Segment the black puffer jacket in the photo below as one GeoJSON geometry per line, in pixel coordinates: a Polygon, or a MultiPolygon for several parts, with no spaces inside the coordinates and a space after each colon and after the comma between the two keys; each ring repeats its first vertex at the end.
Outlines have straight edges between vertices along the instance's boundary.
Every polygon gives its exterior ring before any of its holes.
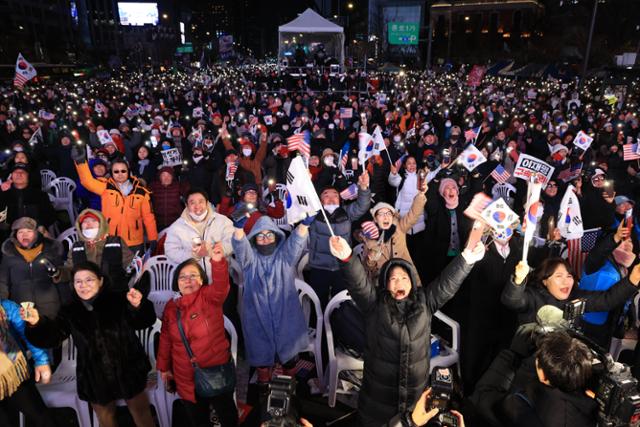
{"type": "Polygon", "coordinates": [[[46,267],[42,262],[45,258],[58,267],[62,265],[62,245],[56,241],[47,238],[39,237],[43,245],[42,250],[30,264],[17,250],[14,238],[7,239],[1,246],[2,256],[2,262],[0,266],[0,299],[9,299],[17,303],[29,301],[34,303],[39,312],[47,316],[55,317],[60,308],[61,302],[57,286],[47,274],[46,267]]]}
{"type": "Polygon", "coordinates": [[[359,410],[363,424],[380,426],[387,422],[397,413],[403,413],[415,403],[426,386],[429,372],[431,318],[455,293],[472,268],[461,255],[452,261],[438,278],[427,286],[417,288],[417,275],[412,265],[401,259],[393,258],[382,266],[377,286],[369,280],[363,266],[357,256],[340,265],[351,296],[364,315],[366,323],[366,344],[364,354],[364,377],[359,399],[359,410]],[[386,288],[386,279],[391,268],[399,265],[411,272],[412,290],[408,297],[399,302],[394,300],[386,288]]]}
{"type": "Polygon", "coordinates": [[[589,291],[581,290],[575,283],[569,296],[566,300],[558,300],[540,285],[528,286],[525,281],[522,285],[517,285],[512,279],[505,287],[500,298],[504,305],[518,313],[518,324],[534,323],[539,309],[545,305],[551,305],[563,309],[566,303],[577,298],[586,298],[585,312],[598,311],[609,311],[621,306],[638,291],[638,287],[633,285],[627,276],[606,291],[589,291]]]}
{"type": "Polygon", "coordinates": [[[93,303],[93,308],[90,312],[76,294],[74,302],[62,308],[57,318],[42,317],[34,327],[27,328],[26,334],[29,341],[41,347],[56,347],[71,334],[77,349],[77,392],[80,399],[93,403],[104,404],[119,399],[130,399],[144,390],[147,382],[147,375],[151,368],[150,362],[134,330],[150,327],[155,322],[156,318],[152,303],[145,298],[137,309],[128,303],[124,290],[110,289],[105,277],[105,283],[93,303]]]}

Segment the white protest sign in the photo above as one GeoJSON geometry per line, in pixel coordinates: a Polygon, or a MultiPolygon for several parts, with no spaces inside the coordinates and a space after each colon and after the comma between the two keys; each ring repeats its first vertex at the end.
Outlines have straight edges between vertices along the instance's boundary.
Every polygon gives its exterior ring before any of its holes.
{"type": "Polygon", "coordinates": [[[543,188],[545,188],[552,176],[555,168],[543,161],[535,157],[525,154],[520,154],[514,171],[513,176],[523,179],[527,181],[531,181],[532,177],[537,176],[538,178],[538,182],[541,183],[543,188]]]}
{"type": "Polygon", "coordinates": [[[170,166],[168,167],[181,166],[182,162],[181,154],[177,148],[172,148],[170,149],[161,151],[162,156],[163,160],[163,166],[170,166]]]}

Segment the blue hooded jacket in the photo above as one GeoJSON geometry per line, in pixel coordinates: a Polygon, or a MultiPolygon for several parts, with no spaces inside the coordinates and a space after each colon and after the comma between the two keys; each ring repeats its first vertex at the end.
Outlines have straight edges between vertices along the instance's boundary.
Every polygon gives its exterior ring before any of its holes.
{"type": "Polygon", "coordinates": [[[250,234],[240,240],[233,238],[232,243],[235,255],[243,271],[244,280],[242,322],[247,359],[250,365],[258,367],[272,366],[277,362],[285,363],[307,348],[308,344],[307,328],[295,284],[295,269],[306,245],[307,237],[301,237],[295,229],[288,239],[268,216],[263,216],[255,223],[250,234]],[[273,231],[277,236],[275,252],[270,255],[261,255],[255,247],[254,237],[263,230],[273,231]]]}
{"type": "Polygon", "coordinates": [[[25,329],[26,325],[20,316],[20,306],[16,303],[10,300],[5,299],[0,303],[5,312],[10,331],[15,339],[21,347],[26,356],[26,350],[28,349],[31,353],[35,366],[49,365],[49,359],[47,351],[31,344],[25,337],[25,329]],[[26,349],[24,346],[26,343],[26,349]]]}

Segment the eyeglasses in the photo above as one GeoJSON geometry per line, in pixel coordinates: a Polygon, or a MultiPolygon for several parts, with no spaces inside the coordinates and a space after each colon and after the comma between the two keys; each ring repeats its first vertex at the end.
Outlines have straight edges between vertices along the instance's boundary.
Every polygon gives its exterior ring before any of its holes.
{"type": "Polygon", "coordinates": [[[182,274],[178,276],[178,281],[181,282],[193,281],[197,279],[200,279],[200,275],[198,274],[192,273],[194,274],[182,275],[182,274]]]}
{"type": "Polygon", "coordinates": [[[262,233],[258,233],[256,236],[256,241],[261,241],[270,240],[275,238],[275,233],[268,231],[270,232],[262,233]]]}
{"type": "Polygon", "coordinates": [[[594,181],[604,180],[604,176],[602,175],[597,175],[592,178],[593,182],[594,181]]]}
{"type": "Polygon", "coordinates": [[[120,173],[124,174],[128,173],[128,170],[113,170],[112,173],[115,174],[122,174],[120,173]]]}
{"type": "Polygon", "coordinates": [[[557,184],[553,183],[549,183],[548,182],[547,187],[557,187],[557,184]]]}
{"type": "Polygon", "coordinates": [[[376,216],[385,217],[389,217],[393,216],[393,213],[391,211],[387,210],[385,211],[378,211],[376,214],[376,216]]]}
{"type": "Polygon", "coordinates": [[[85,280],[78,279],[74,280],[74,286],[80,286],[83,284],[92,285],[96,283],[97,279],[95,278],[88,278],[85,280]]]}

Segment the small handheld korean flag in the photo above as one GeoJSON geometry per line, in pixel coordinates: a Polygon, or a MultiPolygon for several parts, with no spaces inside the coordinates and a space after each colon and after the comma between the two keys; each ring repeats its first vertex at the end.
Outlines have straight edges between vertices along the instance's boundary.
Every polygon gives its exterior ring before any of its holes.
{"type": "Polygon", "coordinates": [[[470,172],[474,170],[478,166],[483,163],[487,161],[486,157],[473,145],[469,145],[459,156],[459,162],[470,172]]]}
{"type": "Polygon", "coordinates": [[[518,215],[512,210],[510,208],[503,198],[494,201],[482,212],[481,217],[490,227],[498,233],[505,232],[506,229],[511,228],[513,224],[519,221],[518,215]]]}
{"type": "Polygon", "coordinates": [[[593,141],[593,138],[588,135],[584,132],[583,131],[579,131],[575,138],[574,137],[573,143],[576,147],[580,148],[585,151],[588,149],[593,141]]]}
{"type": "MultiPolygon", "coordinates": [[[[285,198],[285,206],[287,210],[287,219],[289,224],[293,224],[303,219],[309,215],[314,215],[320,210],[324,213],[320,200],[311,180],[309,171],[305,165],[301,156],[297,156],[291,162],[288,170],[286,174],[286,184],[287,190],[285,198]]],[[[326,217],[325,219],[332,235],[334,234],[326,217]]]]}
{"type": "Polygon", "coordinates": [[[557,227],[559,230],[562,237],[568,240],[582,238],[584,231],[579,201],[575,193],[575,189],[573,185],[569,185],[567,188],[560,205],[558,213],[557,227]]]}
{"type": "Polygon", "coordinates": [[[371,135],[365,132],[360,132],[358,136],[359,140],[359,147],[358,158],[359,162],[363,167],[364,171],[364,166],[366,162],[373,154],[374,141],[371,135]]]}
{"type": "Polygon", "coordinates": [[[111,136],[107,130],[98,130],[97,133],[98,138],[101,144],[104,145],[111,143],[115,143],[114,142],[111,136]]]}

